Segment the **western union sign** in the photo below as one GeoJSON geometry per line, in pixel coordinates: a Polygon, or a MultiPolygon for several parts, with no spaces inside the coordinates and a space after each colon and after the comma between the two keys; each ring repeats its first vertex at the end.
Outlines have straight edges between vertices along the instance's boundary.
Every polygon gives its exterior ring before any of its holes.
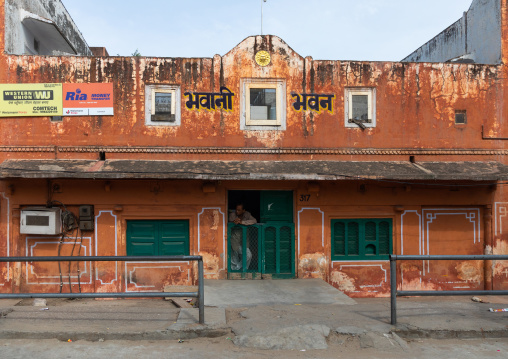
{"type": "Polygon", "coordinates": [[[29,116],[62,116],[63,112],[62,84],[51,83],[53,84],[0,84],[0,117],[29,116]]]}

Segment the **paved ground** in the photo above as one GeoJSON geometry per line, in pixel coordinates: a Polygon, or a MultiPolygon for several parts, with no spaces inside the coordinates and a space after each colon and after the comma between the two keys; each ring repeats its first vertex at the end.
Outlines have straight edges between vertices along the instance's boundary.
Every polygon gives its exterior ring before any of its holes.
{"type": "MultiPolygon", "coordinates": [[[[278,350],[280,354],[290,351],[298,357],[300,350],[311,351],[314,357],[329,358],[328,353],[355,351],[365,354],[371,352],[382,358],[385,353],[392,353],[388,357],[402,357],[409,352],[415,357],[427,357],[442,355],[445,351],[444,343],[456,343],[447,349],[451,352],[457,347],[457,358],[468,358],[467,353],[479,353],[480,349],[497,357],[508,358],[508,312],[490,313],[489,308],[508,308],[508,297],[481,297],[491,303],[474,303],[470,297],[398,298],[398,326],[390,325],[390,298],[344,299],[343,294],[324,283],[312,284],[312,290],[295,291],[288,303],[279,304],[287,290],[281,281],[268,281],[236,281],[224,293],[233,295],[239,287],[237,283],[254,285],[258,282],[264,282],[256,290],[246,291],[244,305],[235,300],[228,306],[229,297],[219,300],[211,294],[210,286],[206,293],[218,307],[205,307],[206,326],[197,324],[198,310],[194,309],[181,310],[164,300],[52,300],[44,307],[31,306],[33,300],[15,301],[0,301],[0,339],[25,339],[36,340],[56,338],[61,341],[55,348],[61,348],[64,354],[66,341],[70,338],[78,349],[87,340],[94,351],[115,352],[114,340],[126,340],[125,348],[120,348],[118,353],[132,349],[126,357],[144,357],[131,354],[150,345],[141,341],[154,341],[153,349],[164,343],[175,345],[178,353],[192,357],[190,350],[203,353],[215,346],[214,353],[235,349],[225,357],[237,358],[242,353],[265,356],[266,349],[278,350]],[[470,346],[466,339],[481,340],[470,346]],[[184,339],[186,344],[176,342],[177,339],[184,339]],[[324,284],[322,291],[315,290],[324,284]],[[493,352],[496,345],[501,347],[493,352]]],[[[3,341],[5,348],[0,345],[0,358],[3,352],[13,353],[17,350],[29,354],[32,342],[22,340],[17,348],[14,341],[3,341]]],[[[47,341],[41,341],[40,346],[49,345],[47,341]]]]}
{"type": "Polygon", "coordinates": [[[408,350],[403,350],[394,346],[390,348],[362,348],[357,340],[343,341],[333,340],[327,350],[283,350],[277,351],[253,349],[235,346],[227,336],[219,338],[202,338],[180,343],[176,340],[160,341],[116,341],[94,342],[79,341],[70,343],[56,340],[0,340],[0,355],[1,359],[26,358],[49,359],[80,359],[84,358],[137,359],[169,358],[174,359],[195,359],[210,358],[214,359],[287,358],[352,358],[387,359],[424,358],[469,359],[488,358],[503,359],[508,358],[508,342],[504,340],[481,339],[469,340],[437,340],[429,339],[410,342],[408,350]]]}
{"type": "Polygon", "coordinates": [[[291,279],[289,280],[205,280],[205,305],[217,307],[244,307],[260,305],[281,305],[304,304],[350,305],[355,304],[355,301],[337,289],[320,279],[291,279]]]}

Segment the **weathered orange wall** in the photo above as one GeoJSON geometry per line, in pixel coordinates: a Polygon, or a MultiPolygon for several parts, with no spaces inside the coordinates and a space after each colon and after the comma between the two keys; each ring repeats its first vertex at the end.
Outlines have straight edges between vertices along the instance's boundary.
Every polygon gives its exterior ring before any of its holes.
{"type": "MultiPolygon", "coordinates": [[[[66,117],[62,123],[51,123],[46,117],[3,119],[0,126],[2,144],[6,146],[65,146],[65,152],[56,151],[57,157],[64,158],[77,152],[81,158],[88,158],[87,154],[79,152],[83,146],[115,146],[228,147],[239,149],[247,147],[264,148],[322,148],[375,149],[377,156],[390,155],[382,149],[504,149],[504,142],[482,141],[480,133],[483,124],[486,136],[496,136],[501,133],[497,123],[500,118],[499,98],[504,96],[499,66],[468,64],[451,64],[321,61],[301,57],[276,36],[249,37],[223,57],[196,59],[113,58],[7,56],[6,82],[113,82],[115,91],[115,117],[66,117]],[[282,78],[287,80],[287,131],[243,131],[239,130],[240,106],[240,78],[282,78]],[[178,127],[144,126],[144,84],[173,84],[181,86],[182,125],[178,127]],[[377,88],[377,127],[363,131],[344,127],[344,88],[361,86],[377,88]],[[185,109],[184,91],[218,92],[220,86],[225,86],[235,93],[233,111],[198,111],[185,109]],[[336,95],[333,113],[296,112],[291,108],[293,91],[299,93],[303,92],[330,93],[336,95]],[[270,49],[273,63],[263,68],[254,63],[254,53],[261,48],[270,49]],[[467,109],[468,124],[460,127],[454,124],[454,109],[467,109]]],[[[112,149],[111,158],[151,158],[152,154],[130,152],[125,156],[120,149],[112,149]]],[[[241,159],[253,157],[234,152],[220,156],[216,153],[199,155],[203,157],[241,159]]],[[[159,154],[158,158],[189,158],[187,154],[159,154]]],[[[393,157],[407,161],[408,155],[394,152],[393,157]]],[[[56,154],[34,152],[38,155],[51,158],[56,154]]],[[[481,159],[492,159],[493,155],[483,155],[481,159]]],[[[367,154],[357,158],[363,160],[371,157],[367,154]]],[[[343,159],[356,157],[345,153],[343,159]]],[[[309,154],[293,158],[310,158],[309,154]]]]}
{"type": "MultiPolygon", "coordinates": [[[[319,192],[309,192],[306,181],[223,181],[217,184],[215,193],[202,193],[203,181],[132,181],[52,180],[49,184],[44,180],[18,180],[3,183],[8,185],[0,198],[1,218],[10,235],[10,255],[57,255],[58,238],[42,238],[38,236],[19,234],[19,214],[22,207],[45,204],[48,199],[47,185],[59,184],[59,192],[51,191],[51,200],[63,202],[75,214],[80,204],[95,204],[96,232],[83,232],[83,255],[126,255],[125,225],[128,219],[188,219],[190,224],[190,253],[204,255],[206,278],[221,279],[226,277],[227,259],[226,232],[227,191],[242,189],[266,189],[293,190],[295,194],[296,253],[298,278],[322,278],[353,296],[372,296],[387,295],[389,288],[389,263],[385,261],[363,262],[331,261],[331,235],[330,220],[337,218],[391,218],[393,222],[393,251],[397,254],[482,254],[485,246],[483,217],[484,205],[492,202],[494,194],[489,188],[462,188],[458,191],[452,191],[447,187],[430,189],[424,186],[412,186],[409,192],[406,186],[366,182],[366,191],[359,191],[358,183],[352,181],[319,183],[319,192]],[[301,194],[311,194],[308,202],[299,202],[301,194]],[[427,219],[429,214],[436,218],[427,219]]],[[[87,272],[81,263],[82,291],[161,290],[165,284],[184,284],[196,282],[196,270],[191,263],[150,264],[144,263],[117,264],[109,263],[92,264],[92,278],[89,263],[87,272]]],[[[398,265],[399,285],[407,289],[421,289],[484,288],[483,265],[473,262],[440,263],[412,262],[398,265]]],[[[45,291],[57,291],[59,287],[58,269],[55,264],[40,264],[28,269],[24,263],[18,271],[10,265],[9,280],[0,290],[45,291]]],[[[496,273],[496,287],[504,287],[502,272],[507,267],[497,264],[496,273]]],[[[66,240],[61,254],[69,254],[76,240],[74,236],[66,240]]],[[[68,291],[67,264],[63,264],[64,290],[68,291]]],[[[73,278],[73,291],[77,291],[77,281],[73,278]]],[[[7,268],[3,266],[3,277],[7,278],[7,268]]],[[[82,239],[78,238],[74,256],[82,239]]],[[[495,252],[506,250],[496,247],[495,252]]]]}
{"type": "MultiPolygon", "coordinates": [[[[115,116],[93,117],[65,117],[62,123],[50,122],[47,117],[24,118],[2,118],[0,122],[0,162],[7,159],[97,159],[100,151],[106,152],[107,159],[280,160],[407,161],[412,154],[417,161],[497,161],[505,163],[505,140],[482,140],[482,127],[485,138],[508,137],[504,122],[508,71],[505,65],[405,63],[389,62],[320,61],[302,57],[276,36],[249,37],[223,56],[198,59],[177,58],[63,57],[15,56],[3,54],[4,37],[0,36],[0,83],[68,82],[72,83],[109,82],[114,84],[115,116]],[[240,131],[240,82],[241,78],[270,78],[287,79],[287,129],[283,131],[240,131]],[[178,127],[145,126],[145,84],[181,85],[182,124],[178,127]],[[346,87],[376,87],[377,127],[365,130],[344,127],[344,91],[346,87]],[[224,85],[235,93],[233,112],[186,110],[184,91],[217,92],[224,85]],[[335,94],[333,114],[293,111],[291,92],[335,94]],[[254,55],[261,48],[272,54],[272,64],[263,68],[254,63],[254,55]],[[467,125],[454,125],[454,110],[467,110],[467,125]],[[259,153],[249,153],[252,148],[260,149],[259,153]]],[[[188,219],[191,227],[191,253],[204,255],[206,277],[218,279],[226,277],[227,260],[225,231],[228,189],[286,189],[295,191],[295,217],[297,241],[297,275],[302,278],[322,278],[353,296],[378,296],[388,294],[389,263],[385,261],[367,262],[332,262],[330,255],[330,221],[335,218],[387,217],[393,219],[393,252],[401,254],[479,254],[491,251],[496,254],[508,254],[508,194],[501,183],[494,189],[487,187],[464,187],[452,192],[449,187],[407,186],[390,183],[366,182],[366,192],[358,192],[359,181],[320,182],[318,193],[309,192],[305,181],[222,181],[214,193],[202,193],[202,181],[158,181],[162,191],[151,191],[153,181],[111,181],[108,192],[104,181],[78,180],[58,180],[63,192],[52,194],[52,199],[64,202],[75,212],[79,204],[94,204],[97,224],[96,232],[86,233],[82,249],[97,255],[125,254],[125,224],[128,219],[188,219]],[[492,206],[492,221],[485,219],[485,206],[492,206]],[[310,202],[299,203],[299,195],[311,193],[310,202]],[[493,237],[491,245],[486,242],[485,222],[493,237]]],[[[399,288],[410,289],[484,288],[491,279],[494,289],[508,288],[508,262],[496,262],[485,266],[476,262],[440,263],[409,262],[398,265],[399,288]],[[486,278],[490,267],[492,278],[486,278]]],[[[0,255],[56,255],[55,239],[38,239],[19,235],[19,211],[25,205],[44,205],[47,201],[46,180],[5,180],[0,183],[0,247],[0,255]]],[[[162,264],[120,264],[94,263],[87,273],[82,262],[82,290],[103,291],[161,289],[163,285],[195,282],[196,268],[191,263],[162,264]]],[[[12,265],[0,264],[2,291],[58,291],[58,269],[52,264],[36,264],[34,272],[24,264],[12,265]]],[[[508,62],[508,0],[502,0],[503,64],[508,62]]],[[[0,0],[0,34],[4,32],[4,0],[0,0]]],[[[74,238],[63,249],[64,255],[72,249],[74,238]]]]}

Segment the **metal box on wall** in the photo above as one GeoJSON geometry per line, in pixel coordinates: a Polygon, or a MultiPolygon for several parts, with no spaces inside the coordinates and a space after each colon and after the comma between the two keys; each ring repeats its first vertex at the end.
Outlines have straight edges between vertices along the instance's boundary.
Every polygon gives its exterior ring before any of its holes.
{"type": "Polygon", "coordinates": [[[61,208],[52,208],[38,207],[36,208],[28,208],[21,211],[20,226],[20,233],[24,234],[57,235],[62,233],[61,214],[61,208]]]}

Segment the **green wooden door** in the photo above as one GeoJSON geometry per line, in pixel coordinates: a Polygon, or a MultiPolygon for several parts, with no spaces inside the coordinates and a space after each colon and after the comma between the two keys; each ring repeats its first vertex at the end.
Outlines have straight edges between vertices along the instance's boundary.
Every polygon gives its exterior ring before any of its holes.
{"type": "Polygon", "coordinates": [[[189,222],[184,220],[169,220],[137,221],[127,221],[127,255],[132,256],[146,256],[169,255],[189,255],[189,222]]]}
{"type": "Polygon", "coordinates": [[[261,222],[264,223],[263,232],[263,273],[270,274],[280,277],[294,277],[295,270],[294,267],[295,248],[294,243],[293,204],[293,191],[261,191],[261,222]]]}
{"type": "Polygon", "coordinates": [[[293,191],[261,191],[260,198],[261,196],[261,223],[278,222],[293,223],[293,191]]]}
{"type": "Polygon", "coordinates": [[[271,274],[275,277],[284,278],[291,278],[295,276],[295,264],[294,260],[295,254],[295,246],[294,223],[268,223],[263,225],[262,229],[263,241],[263,273],[271,274]]]}
{"type": "Polygon", "coordinates": [[[159,251],[160,255],[189,255],[189,228],[188,221],[165,221],[160,223],[159,242],[159,251]]]}
{"type": "Polygon", "coordinates": [[[156,222],[152,221],[127,221],[127,255],[138,256],[153,256],[158,255],[158,227],[156,222]]]}

